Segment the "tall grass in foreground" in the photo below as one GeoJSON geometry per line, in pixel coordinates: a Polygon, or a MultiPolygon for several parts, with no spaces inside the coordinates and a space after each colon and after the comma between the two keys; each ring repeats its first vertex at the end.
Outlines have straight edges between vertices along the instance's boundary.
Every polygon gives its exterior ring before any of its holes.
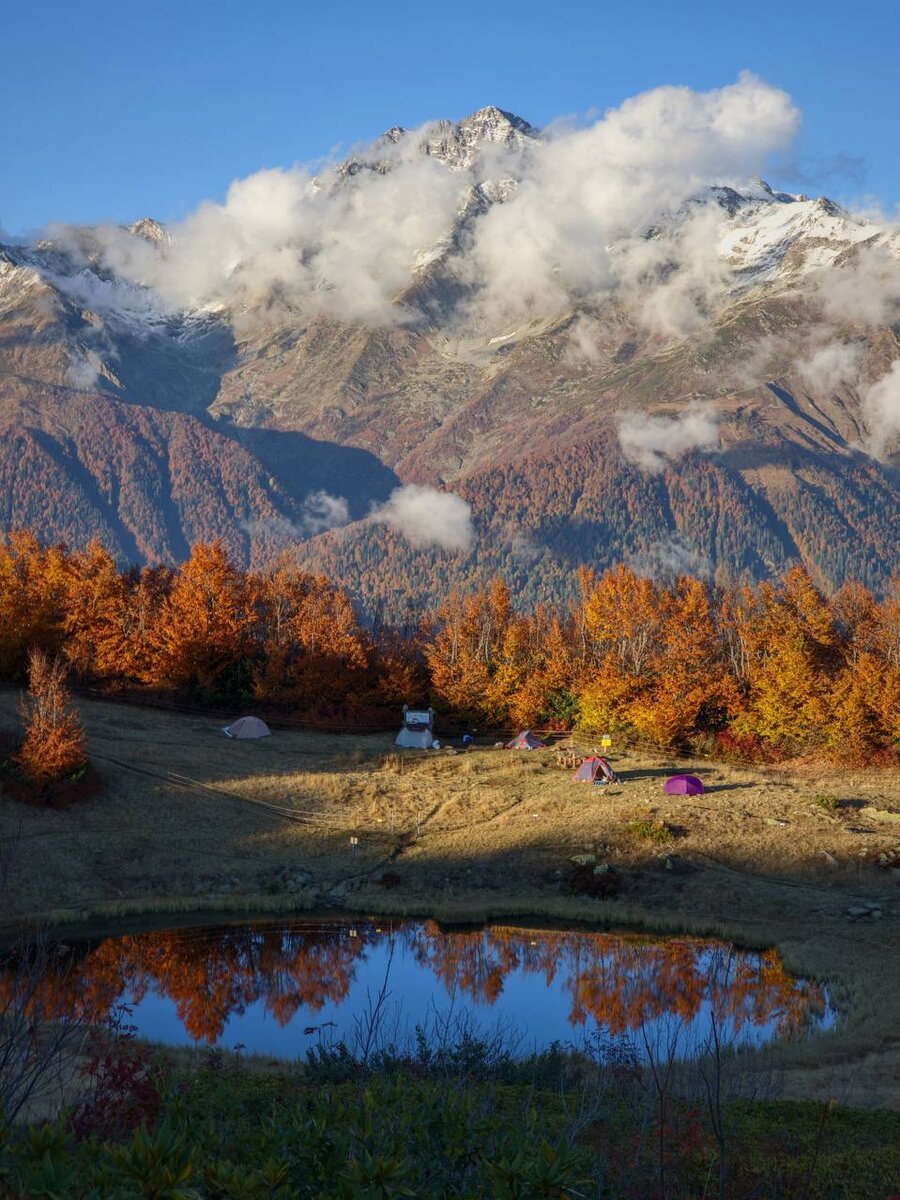
{"type": "Polygon", "coordinates": [[[887,1195],[900,1165],[900,1115],[891,1113],[858,1113],[825,1104],[788,1104],[778,1101],[778,1080],[753,1069],[753,1061],[713,1034],[692,1048],[681,1046],[677,1025],[637,1032],[632,1040],[587,1040],[578,1050],[557,1046],[521,1059],[513,1030],[478,1038],[460,1017],[443,1018],[414,1030],[412,1039],[390,1048],[397,1031],[390,1013],[374,994],[356,1029],[337,1043],[323,1037],[302,1063],[278,1066],[211,1049],[193,1064],[176,1055],[150,1075],[106,1070],[102,1106],[83,1099],[74,1122],[71,1109],[49,1124],[0,1127],[0,1196],[59,1196],[85,1200],[106,1196],[246,1200],[340,1197],[443,1197],[698,1200],[705,1197],[784,1200],[864,1200],[887,1195]],[[132,1126],[110,1130],[103,1115],[111,1111],[132,1113],[132,1126]]]}

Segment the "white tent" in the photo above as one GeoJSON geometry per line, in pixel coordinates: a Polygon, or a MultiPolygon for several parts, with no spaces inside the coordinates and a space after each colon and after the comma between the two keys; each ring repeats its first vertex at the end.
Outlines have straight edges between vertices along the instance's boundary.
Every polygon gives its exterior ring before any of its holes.
{"type": "Polygon", "coordinates": [[[395,740],[396,745],[403,748],[414,748],[431,749],[434,741],[433,724],[433,710],[412,710],[404,704],[403,715],[403,726],[395,740]]]}
{"type": "Polygon", "coordinates": [[[271,732],[267,725],[259,718],[252,716],[246,716],[239,719],[229,726],[223,728],[223,733],[230,738],[241,739],[255,739],[270,736],[271,732]]]}

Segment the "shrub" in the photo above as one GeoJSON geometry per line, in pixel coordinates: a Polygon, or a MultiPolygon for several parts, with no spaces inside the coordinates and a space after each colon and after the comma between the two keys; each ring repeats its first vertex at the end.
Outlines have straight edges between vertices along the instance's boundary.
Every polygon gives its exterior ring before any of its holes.
{"type": "Polygon", "coordinates": [[[715,733],[715,753],[726,760],[762,762],[774,761],[779,757],[767,743],[757,733],[737,733],[729,728],[715,733]]]}
{"type": "Polygon", "coordinates": [[[612,868],[598,871],[594,864],[583,864],[575,867],[570,876],[569,887],[572,894],[586,896],[599,899],[609,899],[618,895],[621,889],[621,876],[612,868]]]}
{"type": "Polygon", "coordinates": [[[627,832],[642,839],[656,843],[665,843],[671,841],[675,835],[672,828],[662,821],[640,820],[635,820],[625,826],[627,832]]]}
{"type": "Polygon", "coordinates": [[[824,810],[832,812],[836,810],[839,806],[839,801],[835,796],[827,794],[815,794],[812,799],[813,803],[824,810]]]}
{"type": "Polygon", "coordinates": [[[92,1031],[85,1047],[85,1061],[80,1071],[87,1087],[69,1115],[68,1126],[79,1142],[95,1136],[107,1141],[121,1141],[143,1125],[151,1129],[156,1125],[163,1103],[161,1072],[149,1047],[135,1041],[131,1032],[114,1032],[111,1038],[105,1029],[92,1031]]]}

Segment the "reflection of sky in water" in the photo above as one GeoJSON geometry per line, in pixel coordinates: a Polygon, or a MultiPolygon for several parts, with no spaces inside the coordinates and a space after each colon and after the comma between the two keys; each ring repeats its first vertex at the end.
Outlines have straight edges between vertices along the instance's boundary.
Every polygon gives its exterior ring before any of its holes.
{"type": "MultiPolygon", "coordinates": [[[[388,1041],[406,1045],[417,1024],[433,1030],[442,1020],[462,1018],[471,1032],[488,1036],[502,1030],[520,1056],[557,1042],[578,1046],[609,1033],[589,1012],[582,1024],[572,1022],[574,964],[561,960],[551,983],[541,971],[526,972],[522,966],[510,970],[494,1003],[451,988],[425,964],[417,961],[409,941],[386,930],[381,938],[368,925],[366,946],[354,961],[348,994],[339,1004],[328,1000],[319,1008],[300,1006],[286,1025],[279,1025],[262,998],[248,1004],[243,1012],[232,1013],[217,1044],[228,1049],[240,1044],[249,1052],[288,1058],[302,1056],[322,1039],[328,1041],[351,1040],[360,1018],[378,999],[387,979],[387,994],[383,1004],[382,1036],[388,1041]],[[304,1031],[310,1026],[320,1027],[321,1033],[304,1031]]],[[[150,990],[135,1004],[127,992],[121,999],[133,1007],[129,1023],[135,1026],[139,1037],[174,1045],[197,1045],[180,1020],[174,1000],[150,990]]],[[[711,1003],[704,997],[694,1017],[683,1026],[678,1039],[685,1052],[708,1037],[711,1026],[711,1003]]],[[[778,1035],[774,1018],[758,1023],[746,1021],[735,1036],[738,1043],[755,1046],[778,1035]]],[[[645,1031],[651,1045],[674,1027],[670,1016],[648,1021],[645,1031]]],[[[833,1012],[813,1014],[814,1028],[826,1028],[834,1022],[833,1012]]],[[[698,964],[703,971],[712,966],[716,952],[701,954],[698,964]]],[[[337,935],[342,939],[351,937],[349,924],[337,935]]],[[[753,961],[754,955],[736,952],[742,959],[753,961]]],[[[523,936],[540,939],[540,932],[523,936]]]]}

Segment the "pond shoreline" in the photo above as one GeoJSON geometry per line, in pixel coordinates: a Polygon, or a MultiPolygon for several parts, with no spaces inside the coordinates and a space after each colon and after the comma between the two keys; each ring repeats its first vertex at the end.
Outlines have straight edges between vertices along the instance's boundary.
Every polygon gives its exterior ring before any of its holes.
{"type": "Polygon", "coordinates": [[[694,922],[678,915],[666,920],[658,913],[644,912],[624,903],[572,899],[571,904],[558,904],[559,897],[546,897],[547,902],[498,908],[481,905],[467,906],[434,904],[421,908],[390,904],[388,896],[376,907],[349,905],[334,907],[303,903],[268,905],[268,896],[239,895],[217,898],[217,904],[203,904],[203,897],[167,898],[164,904],[149,900],[79,911],[59,909],[0,926],[0,946],[10,945],[38,930],[60,941],[65,935],[77,941],[139,933],[255,923],[269,924],[306,918],[313,922],[364,920],[392,920],[434,922],[447,932],[471,930],[488,924],[560,933],[574,927],[587,931],[622,932],[670,937],[707,937],[728,942],[741,949],[760,951],[775,947],[772,940],[742,931],[733,933],[722,928],[720,922],[694,922]]]}
{"type": "MultiPolygon", "coordinates": [[[[337,906],[298,896],[286,905],[284,897],[245,895],[150,898],[94,907],[91,911],[53,910],[37,921],[55,937],[79,940],[170,929],[246,923],[255,918],[265,923],[308,919],[312,922],[361,918],[435,921],[443,927],[475,927],[487,924],[552,930],[570,927],[662,937],[711,937],[747,950],[775,949],[785,969],[796,977],[825,983],[837,1020],[833,1028],[798,1042],[776,1042],[756,1051],[760,1069],[781,1072],[786,1097],[834,1099],[850,1106],[900,1108],[900,1093],[894,1069],[900,1058],[897,1034],[891,1019],[897,974],[886,921],[861,940],[851,927],[816,931],[806,925],[811,914],[808,903],[778,904],[778,914],[747,913],[742,921],[679,903],[673,894],[652,905],[567,897],[540,890],[504,900],[488,895],[425,898],[394,891],[388,894],[370,885],[337,906]],[[877,929],[880,945],[871,944],[877,929]]],[[[10,942],[28,923],[0,928],[0,942],[10,942]]],[[[848,895],[833,898],[847,903],[848,895]]]]}

